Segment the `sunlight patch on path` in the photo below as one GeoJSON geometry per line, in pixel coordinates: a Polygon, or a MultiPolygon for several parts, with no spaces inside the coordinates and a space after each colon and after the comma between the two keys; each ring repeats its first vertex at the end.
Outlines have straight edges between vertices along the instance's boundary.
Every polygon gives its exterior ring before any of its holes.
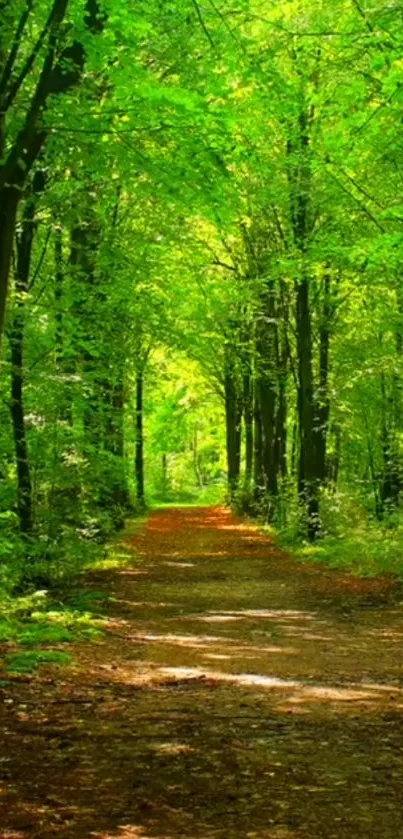
{"type": "Polygon", "coordinates": [[[220,636],[181,634],[166,634],[141,633],[131,636],[131,640],[137,643],[150,643],[165,644],[193,649],[198,649],[202,650],[216,644],[220,648],[229,646],[228,652],[232,655],[224,656],[228,658],[237,653],[247,656],[251,653],[256,653],[260,654],[267,653],[294,655],[298,653],[297,648],[288,646],[282,646],[267,645],[257,646],[247,641],[240,643],[237,639],[220,636]]]}
{"type": "MultiPolygon", "coordinates": [[[[195,620],[207,622],[222,622],[243,619],[261,619],[288,622],[304,622],[308,621],[317,624],[327,625],[327,621],[320,618],[314,613],[301,611],[283,609],[273,610],[258,609],[254,610],[250,609],[237,610],[214,612],[209,612],[204,615],[194,617],[195,620]]],[[[188,616],[182,618],[186,620],[188,616]]]]}
{"type": "Polygon", "coordinates": [[[202,678],[215,680],[232,682],[243,685],[248,685],[271,688],[275,687],[286,688],[298,687],[301,683],[291,680],[285,680],[275,677],[268,677],[255,674],[231,674],[218,671],[203,671],[196,668],[176,667],[163,667],[158,671],[163,675],[170,676],[181,679],[198,679],[202,678]]]}
{"type": "MultiPolygon", "coordinates": [[[[293,694],[286,699],[287,703],[296,704],[318,700],[338,703],[363,702],[367,704],[376,703],[378,698],[383,698],[381,693],[386,693],[395,700],[403,698],[403,689],[383,685],[350,683],[344,686],[322,685],[310,684],[295,680],[250,673],[232,674],[220,671],[202,670],[198,668],[176,667],[161,667],[158,671],[162,676],[172,677],[178,680],[209,680],[223,683],[227,682],[240,686],[289,691],[293,694]]],[[[403,705],[394,703],[394,709],[402,709],[403,705]]]]}
{"type": "MultiPolygon", "coordinates": [[[[149,832],[144,832],[144,828],[136,826],[127,825],[120,828],[118,833],[91,833],[92,839],[172,839],[172,834],[149,832]]],[[[282,826],[254,831],[250,831],[245,834],[245,839],[301,839],[307,835],[286,826],[282,826]]],[[[201,833],[199,829],[194,839],[223,839],[223,834],[221,829],[207,828],[201,833]]],[[[0,834],[0,839],[23,839],[22,834],[0,834]]],[[[232,835],[227,838],[232,839],[232,835]]]]}
{"type": "Polygon", "coordinates": [[[170,561],[165,561],[161,563],[161,564],[168,567],[183,568],[194,568],[196,567],[195,563],[190,562],[170,561]]]}

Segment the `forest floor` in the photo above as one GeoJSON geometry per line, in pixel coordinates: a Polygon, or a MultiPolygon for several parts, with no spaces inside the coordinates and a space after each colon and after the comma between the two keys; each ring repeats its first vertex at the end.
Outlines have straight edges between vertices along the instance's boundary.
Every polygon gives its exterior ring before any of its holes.
{"type": "Polygon", "coordinates": [[[158,510],[139,533],[125,537],[133,554],[126,567],[89,574],[84,584],[89,591],[108,593],[103,606],[110,625],[98,642],[67,645],[77,664],[60,670],[47,668],[30,675],[3,676],[0,721],[4,733],[0,750],[0,839],[178,839],[242,839],[401,839],[403,835],[403,591],[389,579],[362,580],[309,563],[300,563],[279,552],[265,535],[220,508],[158,510]]]}

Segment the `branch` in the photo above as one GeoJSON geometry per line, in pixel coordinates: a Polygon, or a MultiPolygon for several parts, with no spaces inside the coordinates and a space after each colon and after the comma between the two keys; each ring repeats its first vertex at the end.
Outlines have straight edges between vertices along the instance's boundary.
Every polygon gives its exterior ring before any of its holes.
{"type": "Polygon", "coordinates": [[[240,42],[229,24],[223,15],[220,9],[215,5],[214,0],[208,0],[212,8],[223,24],[232,38],[240,49],[247,55],[244,45],[240,42]]]}
{"type": "Polygon", "coordinates": [[[396,94],[401,88],[399,84],[395,90],[391,93],[389,97],[370,113],[369,117],[359,126],[351,131],[352,135],[357,134],[364,130],[367,126],[378,113],[390,103],[396,94]]]}
{"type": "Polygon", "coordinates": [[[38,276],[42,266],[46,254],[49,241],[51,233],[51,229],[49,229],[45,241],[43,248],[36,267],[32,277],[29,285],[29,289],[31,290],[38,276]]]}
{"type": "Polygon", "coordinates": [[[33,0],[27,0],[26,8],[22,13],[16,29],[9,55],[5,64],[3,74],[0,81],[0,98],[5,92],[13,70],[14,63],[18,53],[21,38],[27,22],[30,13],[32,9],[33,0]]]}
{"type": "Polygon", "coordinates": [[[226,269],[234,272],[237,273],[237,269],[235,267],[223,262],[218,259],[216,259],[210,264],[222,267],[226,269]]]}
{"type": "Polygon", "coordinates": [[[278,215],[277,209],[274,205],[270,205],[274,216],[276,227],[285,250],[289,249],[288,248],[287,242],[285,237],[283,228],[278,215]]]}
{"type": "MultiPolygon", "coordinates": [[[[376,33],[374,28],[372,24],[368,18],[366,13],[359,3],[359,0],[351,0],[358,13],[364,21],[367,28],[370,33],[375,35],[376,33]]],[[[378,25],[381,30],[386,33],[392,40],[396,41],[394,34],[389,30],[384,28],[378,21],[378,25]]],[[[378,42],[377,44],[378,48],[381,52],[384,52],[384,45],[378,42]]],[[[388,58],[386,58],[386,62],[390,67],[390,62],[388,58]]]]}
{"type": "Polygon", "coordinates": [[[385,208],[372,196],[366,191],[366,189],[359,184],[357,182],[352,176],[348,174],[345,170],[341,169],[341,173],[355,186],[357,190],[376,205],[379,209],[384,210],[385,208]]]}
{"type": "Polygon", "coordinates": [[[43,359],[47,357],[53,353],[53,347],[51,348],[46,350],[36,359],[28,366],[28,371],[30,371],[36,367],[43,359]]]}
{"type": "Polygon", "coordinates": [[[82,45],[77,42],[63,51],[59,61],[55,62],[56,58],[58,29],[63,21],[67,10],[69,0],[54,0],[53,7],[45,27],[40,36],[17,82],[21,84],[27,71],[27,64],[31,66],[32,58],[43,41],[45,32],[49,31],[48,48],[28,110],[23,127],[11,149],[7,161],[0,169],[0,189],[4,188],[5,184],[10,184],[16,189],[22,188],[27,176],[47,137],[48,132],[46,128],[38,128],[38,122],[46,105],[48,95],[52,93],[58,94],[63,93],[78,82],[84,62],[84,51],[82,45]],[[63,68],[63,60],[67,57],[73,60],[73,71],[65,72],[63,68]]]}
{"type": "Polygon", "coordinates": [[[385,230],[376,218],[361,201],[354,196],[339,180],[334,174],[329,171],[328,172],[329,175],[346,195],[351,198],[377,227],[384,234],[385,230]]]}
{"type": "Polygon", "coordinates": [[[215,49],[215,45],[213,41],[205,23],[201,14],[199,6],[196,0],[192,0],[193,5],[196,11],[197,16],[201,26],[212,48],[215,49]]]}
{"type": "Polygon", "coordinates": [[[58,25],[63,20],[67,6],[66,0],[55,0],[53,7],[43,28],[32,50],[19,74],[12,85],[8,93],[5,103],[5,111],[9,108],[13,102],[25,79],[32,68],[45,39],[47,34],[54,25],[58,25]]]}
{"type": "Polygon", "coordinates": [[[364,21],[368,29],[373,33],[374,31],[372,24],[368,21],[366,14],[360,5],[358,1],[359,0],[352,0],[352,2],[355,7],[357,11],[364,21]]]}

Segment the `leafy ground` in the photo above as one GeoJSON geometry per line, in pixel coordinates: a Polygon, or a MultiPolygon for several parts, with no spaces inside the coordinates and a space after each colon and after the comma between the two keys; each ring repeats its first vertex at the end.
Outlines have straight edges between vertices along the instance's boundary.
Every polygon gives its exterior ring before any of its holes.
{"type": "MultiPolygon", "coordinates": [[[[4,731],[0,759],[0,839],[143,839],[210,838],[289,839],[396,839],[403,836],[403,686],[402,681],[403,591],[391,578],[360,580],[322,566],[294,561],[275,550],[267,537],[218,508],[157,510],[140,533],[127,537],[134,559],[123,568],[106,569],[88,577],[86,590],[74,596],[88,605],[93,599],[107,616],[107,633],[99,637],[49,644],[47,651],[69,653],[76,664],[60,669],[46,662],[33,674],[4,670],[1,683],[0,722],[4,731]],[[100,590],[109,593],[100,606],[100,590]]],[[[10,657],[10,640],[2,650],[10,657]]]]}

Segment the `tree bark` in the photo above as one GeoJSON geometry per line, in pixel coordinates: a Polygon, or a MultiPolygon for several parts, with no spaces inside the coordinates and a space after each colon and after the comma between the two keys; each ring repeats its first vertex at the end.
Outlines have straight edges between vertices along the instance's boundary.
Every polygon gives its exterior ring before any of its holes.
{"type": "Polygon", "coordinates": [[[403,308],[402,293],[399,286],[396,293],[397,303],[398,322],[395,334],[395,347],[398,364],[391,377],[390,389],[388,389],[385,374],[381,374],[382,419],[381,436],[383,460],[380,495],[382,510],[398,507],[401,495],[403,474],[399,441],[402,425],[402,384],[400,368],[403,351],[403,340],[401,323],[403,308]]]}
{"type": "Polygon", "coordinates": [[[0,341],[4,328],[4,322],[8,290],[8,281],[16,227],[16,222],[17,212],[20,195],[17,189],[6,186],[0,190],[0,341]]]}
{"type": "Polygon", "coordinates": [[[16,308],[10,331],[11,365],[11,412],[17,471],[17,506],[21,533],[25,536],[31,536],[33,529],[32,494],[32,487],[26,433],[26,428],[24,406],[24,381],[23,348],[25,324],[25,315],[26,297],[29,291],[29,282],[32,251],[36,227],[35,218],[36,205],[35,200],[42,183],[41,173],[36,173],[31,194],[26,203],[21,228],[21,232],[16,238],[16,250],[17,254],[15,287],[16,291],[16,308]]]}
{"type": "Polygon", "coordinates": [[[113,462],[110,479],[110,501],[122,519],[124,509],[128,510],[130,506],[129,495],[126,476],[124,456],[124,388],[122,380],[114,384],[106,382],[104,393],[106,420],[104,435],[104,446],[106,451],[113,455],[113,462]]]}
{"type": "Polygon", "coordinates": [[[289,157],[288,174],[290,197],[291,220],[295,244],[298,249],[301,261],[301,276],[295,284],[296,308],[295,312],[297,340],[298,370],[299,463],[298,468],[298,493],[304,513],[308,538],[313,541],[318,535],[320,527],[319,513],[318,486],[315,457],[315,422],[312,353],[312,316],[310,302],[310,283],[307,275],[306,258],[309,234],[312,228],[310,207],[311,191],[311,156],[309,131],[312,118],[305,103],[301,101],[297,125],[293,125],[287,147],[287,152],[289,157]]]}
{"type": "Polygon", "coordinates": [[[278,465],[276,461],[276,414],[278,402],[278,388],[277,327],[275,312],[274,287],[270,284],[261,295],[261,310],[259,319],[256,329],[256,380],[255,384],[256,396],[256,404],[260,422],[261,444],[261,460],[263,484],[267,503],[268,518],[270,519],[274,511],[273,500],[278,495],[278,465]]]}
{"type": "Polygon", "coordinates": [[[198,429],[197,424],[195,424],[192,448],[193,450],[193,463],[196,482],[199,489],[203,489],[203,477],[200,468],[199,462],[198,441],[198,429]]]}
{"type": "MultiPolygon", "coordinates": [[[[53,0],[49,15],[36,44],[26,59],[21,72],[15,74],[14,65],[23,37],[30,9],[24,22],[24,14],[16,24],[14,43],[5,59],[0,84],[0,157],[4,159],[4,148],[8,148],[5,133],[6,118],[8,111],[13,114],[19,101],[18,95],[42,53],[41,47],[46,44],[45,54],[38,77],[26,110],[23,124],[15,139],[11,142],[4,161],[0,167],[0,342],[3,332],[8,290],[9,275],[16,224],[18,206],[29,174],[47,140],[47,131],[39,126],[50,95],[66,93],[79,82],[84,64],[84,51],[80,42],[75,42],[61,51],[62,26],[68,7],[69,0],[53,0]]],[[[101,22],[97,0],[88,0],[85,17],[85,24],[93,32],[99,31],[101,22]]]]}
{"type": "Polygon", "coordinates": [[[165,500],[168,488],[168,473],[167,456],[165,452],[161,457],[162,477],[162,495],[165,500]]]}
{"type": "Polygon", "coordinates": [[[136,378],[136,431],[135,454],[135,468],[136,490],[137,501],[140,506],[144,506],[145,500],[144,462],[144,441],[143,418],[143,401],[144,379],[143,372],[138,370],[136,378]]]}
{"type": "Polygon", "coordinates": [[[326,480],[327,470],[326,464],[328,428],[329,424],[330,404],[328,388],[329,364],[331,304],[330,299],[330,277],[327,273],[324,279],[324,295],[322,315],[319,331],[319,384],[317,396],[317,407],[315,429],[316,474],[319,484],[324,484],[326,480]]]}
{"type": "Polygon", "coordinates": [[[60,420],[73,427],[73,410],[72,377],[76,371],[76,363],[77,359],[73,359],[69,356],[66,357],[65,346],[64,303],[65,272],[63,258],[63,230],[59,223],[55,230],[54,254],[55,258],[55,285],[54,290],[55,312],[55,360],[56,372],[59,378],[59,388],[58,411],[60,420]]]}
{"type": "Polygon", "coordinates": [[[23,335],[24,329],[22,315],[17,314],[10,339],[11,349],[11,363],[12,367],[11,378],[11,412],[17,471],[17,506],[21,533],[26,536],[32,535],[33,527],[32,500],[32,487],[26,436],[26,430],[23,400],[23,335]]]}
{"type": "Polygon", "coordinates": [[[253,468],[253,394],[252,377],[248,371],[243,378],[243,407],[245,438],[245,487],[249,488],[252,478],[253,468]]]}
{"type": "Polygon", "coordinates": [[[262,426],[260,407],[255,386],[254,409],[254,497],[257,504],[260,504],[265,494],[265,486],[263,462],[263,449],[262,426]]]}
{"type": "Polygon", "coordinates": [[[309,299],[309,284],[307,279],[303,278],[296,288],[296,315],[299,383],[298,395],[299,439],[300,445],[299,456],[298,489],[300,498],[305,508],[307,519],[307,530],[308,538],[313,540],[317,537],[319,530],[319,511],[317,477],[315,467],[315,447],[312,358],[312,342],[311,315],[309,299]]]}
{"type": "Polygon", "coordinates": [[[226,436],[228,488],[230,499],[234,496],[239,484],[240,468],[241,442],[241,407],[237,392],[236,382],[233,372],[227,368],[224,381],[225,399],[226,436]]]}
{"type": "Polygon", "coordinates": [[[326,461],[326,479],[332,490],[335,491],[337,486],[339,473],[341,449],[341,430],[338,424],[333,423],[329,430],[330,437],[334,439],[334,451],[328,454],[326,461]]]}
{"type": "Polygon", "coordinates": [[[287,374],[286,367],[286,353],[280,360],[281,366],[279,376],[278,407],[277,407],[275,431],[275,461],[277,474],[284,480],[287,476],[287,408],[286,385],[286,378],[287,374]]]}
{"type": "Polygon", "coordinates": [[[63,284],[64,280],[63,261],[63,244],[62,227],[58,225],[55,231],[55,318],[56,322],[55,337],[55,354],[57,367],[61,368],[63,360],[63,315],[62,311],[63,301],[63,284]]]}

